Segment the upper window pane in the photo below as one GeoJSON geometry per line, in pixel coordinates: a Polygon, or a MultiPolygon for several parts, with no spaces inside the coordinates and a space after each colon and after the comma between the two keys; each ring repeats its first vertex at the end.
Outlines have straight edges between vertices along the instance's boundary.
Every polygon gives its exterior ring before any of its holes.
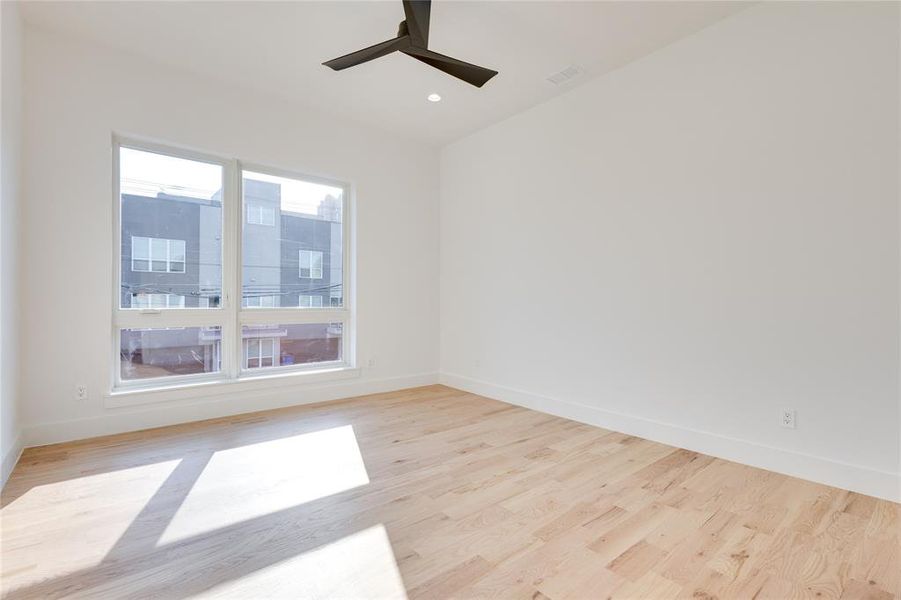
{"type": "Polygon", "coordinates": [[[343,188],[296,179],[243,171],[244,218],[242,250],[243,254],[242,305],[247,308],[311,308],[311,302],[305,299],[312,296],[324,298],[324,306],[343,307],[343,188]],[[264,298],[272,298],[272,303],[259,301],[264,298]]]}
{"type": "Polygon", "coordinates": [[[122,147],[119,155],[120,181],[121,250],[120,265],[120,307],[127,308],[217,308],[222,294],[222,195],[223,167],[219,165],[122,147]],[[164,305],[158,298],[166,298],[164,305]]]}

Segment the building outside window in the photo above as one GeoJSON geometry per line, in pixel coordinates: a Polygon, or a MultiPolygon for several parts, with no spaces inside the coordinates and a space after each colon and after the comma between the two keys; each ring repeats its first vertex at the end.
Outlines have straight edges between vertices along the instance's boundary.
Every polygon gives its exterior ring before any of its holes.
{"type": "Polygon", "coordinates": [[[354,365],[347,349],[352,316],[345,303],[347,244],[344,221],[348,189],[343,185],[259,168],[247,169],[237,161],[139,143],[121,143],[116,146],[118,193],[118,305],[114,312],[119,357],[115,369],[115,387],[138,387],[151,384],[181,385],[197,380],[228,380],[263,369],[291,370],[354,365]],[[229,218],[243,223],[239,239],[224,226],[229,218]],[[230,186],[231,172],[241,176],[243,196],[230,186]],[[313,317],[304,308],[322,309],[313,317]],[[240,244],[239,254],[228,250],[240,244]]]}

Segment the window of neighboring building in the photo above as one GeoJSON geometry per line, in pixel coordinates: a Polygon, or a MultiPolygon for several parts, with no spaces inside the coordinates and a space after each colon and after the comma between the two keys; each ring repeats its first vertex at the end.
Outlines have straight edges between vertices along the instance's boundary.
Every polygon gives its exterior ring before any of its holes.
{"type": "Polygon", "coordinates": [[[278,306],[277,296],[267,295],[269,296],[251,296],[243,298],[244,307],[249,308],[273,308],[278,306]]]}
{"type": "Polygon", "coordinates": [[[185,297],[181,295],[158,293],[138,293],[133,296],[131,305],[133,308],[148,309],[171,308],[185,308],[185,297]]]}
{"type": "Polygon", "coordinates": [[[299,277],[307,279],[322,279],[323,273],[323,252],[319,251],[303,250],[299,250],[299,277]]]}
{"type": "Polygon", "coordinates": [[[141,272],[185,273],[185,240],[132,236],[132,253],[131,257],[132,271],[141,272]]]}
{"type": "Polygon", "coordinates": [[[276,366],[274,360],[277,353],[278,340],[275,338],[254,338],[245,340],[245,368],[249,369],[276,366]]]}
{"type": "Polygon", "coordinates": [[[349,193],[346,185],[258,168],[244,169],[239,161],[149,144],[117,142],[114,165],[117,190],[116,218],[117,304],[113,314],[118,355],[114,380],[117,387],[180,385],[199,380],[231,381],[253,369],[268,368],[307,370],[353,366],[354,357],[344,352],[353,346],[353,315],[344,301],[350,262],[346,223],[349,193]],[[299,297],[296,305],[284,306],[285,298],[299,297]],[[224,227],[227,222],[241,227],[224,227]]]}
{"type": "Polygon", "coordinates": [[[276,213],[274,208],[255,203],[249,202],[246,209],[246,218],[248,224],[253,224],[270,226],[274,226],[276,213]]]}
{"type": "Polygon", "coordinates": [[[322,296],[318,295],[313,295],[301,294],[299,297],[299,306],[303,308],[321,308],[323,305],[322,296]]]}

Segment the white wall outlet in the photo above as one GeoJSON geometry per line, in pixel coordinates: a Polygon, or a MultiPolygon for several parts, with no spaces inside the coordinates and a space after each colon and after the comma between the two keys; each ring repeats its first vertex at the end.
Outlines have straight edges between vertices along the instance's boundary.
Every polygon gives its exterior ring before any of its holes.
{"type": "Polygon", "coordinates": [[[376,367],[377,362],[375,357],[370,357],[368,360],[367,364],[368,368],[372,368],[376,367]]]}
{"type": "Polygon", "coordinates": [[[88,399],[88,390],[86,385],[82,384],[77,384],[75,390],[75,394],[76,400],[80,401],[84,401],[88,399]]]}
{"type": "Polygon", "coordinates": [[[796,429],[796,411],[793,409],[782,409],[781,414],[781,426],[787,428],[796,429]]]}

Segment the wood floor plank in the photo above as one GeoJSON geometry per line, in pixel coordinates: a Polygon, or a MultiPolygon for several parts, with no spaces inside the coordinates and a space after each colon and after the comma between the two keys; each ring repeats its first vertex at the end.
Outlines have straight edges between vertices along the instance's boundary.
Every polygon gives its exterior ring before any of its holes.
{"type": "Polygon", "coordinates": [[[899,505],[516,407],[437,385],[332,402],[236,416],[26,450],[2,494],[0,588],[3,598],[333,598],[529,598],[533,600],[793,598],[901,598],[901,557],[899,505]]]}

